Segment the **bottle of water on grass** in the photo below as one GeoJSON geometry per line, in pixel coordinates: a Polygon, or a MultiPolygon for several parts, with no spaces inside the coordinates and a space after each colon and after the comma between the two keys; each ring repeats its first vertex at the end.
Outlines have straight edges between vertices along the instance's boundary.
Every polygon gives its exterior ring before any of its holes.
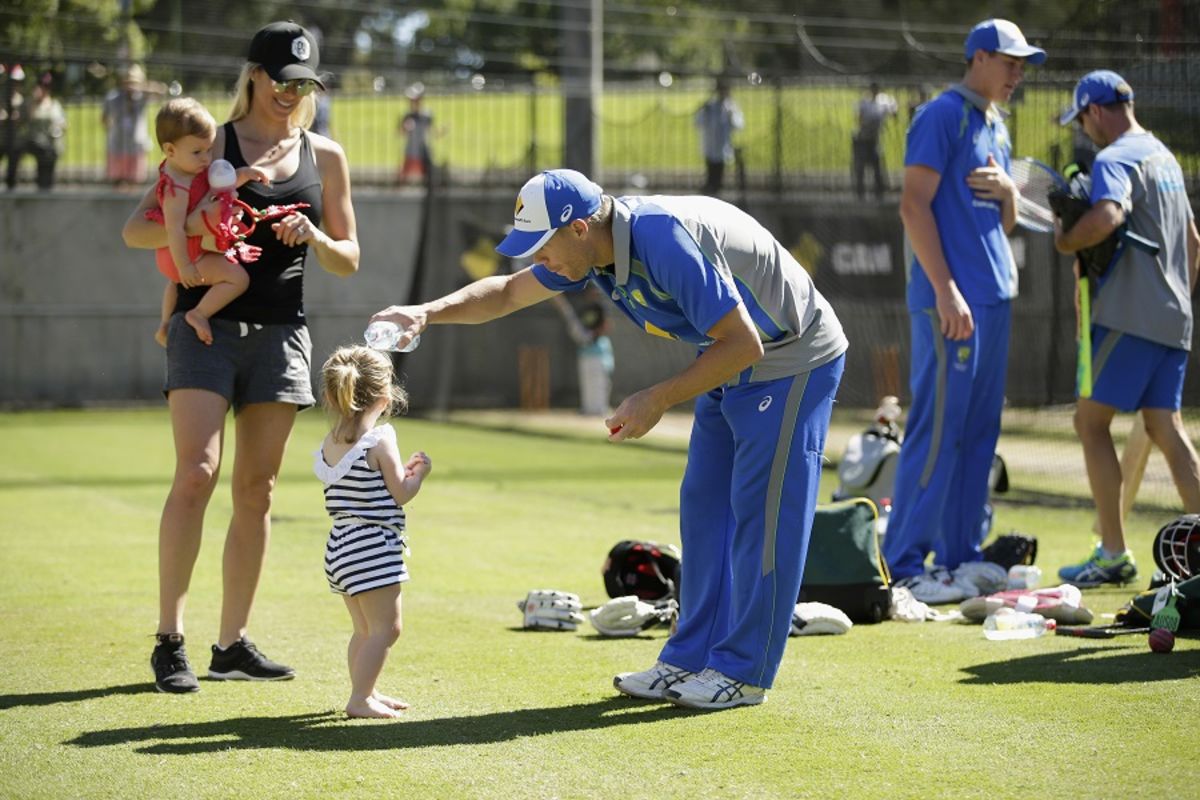
{"type": "Polygon", "coordinates": [[[988,616],[983,625],[985,638],[993,641],[1002,640],[1030,639],[1042,636],[1048,631],[1056,628],[1055,620],[1045,618],[1039,614],[1007,608],[1003,608],[988,616]]]}
{"type": "Polygon", "coordinates": [[[397,343],[402,334],[401,328],[393,322],[380,320],[371,323],[364,333],[364,340],[367,346],[379,350],[406,353],[414,350],[418,347],[421,338],[420,334],[416,335],[403,347],[397,347],[397,343]]]}

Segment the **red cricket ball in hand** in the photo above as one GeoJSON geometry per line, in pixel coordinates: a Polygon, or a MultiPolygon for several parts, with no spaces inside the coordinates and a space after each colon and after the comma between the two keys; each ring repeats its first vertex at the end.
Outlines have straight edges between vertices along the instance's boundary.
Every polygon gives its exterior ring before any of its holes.
{"type": "Polygon", "coordinates": [[[618,425],[610,428],[610,434],[615,434],[619,432],[623,427],[623,425],[618,425]]]}
{"type": "Polygon", "coordinates": [[[1172,651],[1175,645],[1175,635],[1169,630],[1165,628],[1155,628],[1149,635],[1149,646],[1152,651],[1158,653],[1168,653],[1172,651]]]}

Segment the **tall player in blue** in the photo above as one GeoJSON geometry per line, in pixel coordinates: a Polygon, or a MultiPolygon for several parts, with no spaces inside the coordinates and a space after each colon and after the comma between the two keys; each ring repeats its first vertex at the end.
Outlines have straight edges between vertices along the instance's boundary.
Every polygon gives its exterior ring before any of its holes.
{"type": "Polygon", "coordinates": [[[1126,546],[1120,506],[1122,474],[1109,429],[1116,410],[1141,412],[1149,438],[1163,451],[1186,513],[1200,513],[1200,466],[1179,414],[1193,325],[1191,297],[1200,267],[1200,242],[1181,167],[1170,151],[1135,119],[1133,88],[1116,72],[1101,70],[1086,74],[1075,87],[1072,106],[1062,117],[1061,124],[1076,123],[1100,149],[1091,168],[1090,210],[1065,232],[1056,227],[1056,248],[1068,254],[1100,243],[1123,226],[1160,245],[1157,255],[1136,247],[1122,247],[1102,279],[1092,307],[1093,384],[1090,397],[1078,398],[1075,417],[1099,522],[1101,541],[1083,562],[1059,569],[1060,579],[1082,586],[1129,582],[1138,575],[1134,558],[1126,546]]]}
{"type": "Polygon", "coordinates": [[[1016,269],[1006,233],[1015,226],[1017,190],[1008,175],[1012,147],[998,103],[1008,100],[1022,79],[1026,63],[1042,64],[1045,51],[1029,45],[1015,23],[993,18],[975,25],[965,41],[966,73],[963,80],[917,110],[908,132],[900,215],[915,258],[909,266],[907,297],[911,329],[911,404],[883,552],[894,577],[919,600],[928,603],[950,603],[1003,586],[1004,576],[980,567],[988,477],[998,439],[1004,395],[1012,300],[1016,293],[1016,269]],[[932,550],[935,564],[927,569],[925,561],[932,550]]]}
{"type": "Polygon", "coordinates": [[[713,710],[763,702],[783,656],[803,572],[818,490],[822,456],[834,398],[843,370],[847,341],[832,308],[816,290],[807,272],[765,228],[738,208],[710,197],[610,197],[584,175],[571,170],[551,170],[531,178],[519,192],[512,231],[496,249],[507,257],[532,259],[534,265],[514,274],[485,278],[442,298],[418,306],[390,307],[373,316],[400,324],[411,337],[430,324],[486,322],[569,291],[596,284],[640,329],[696,346],[699,356],[680,372],[626,398],[606,421],[611,441],[637,439],[653,428],[669,408],[695,399],[694,421],[680,499],[683,558],[679,623],[653,667],[616,676],[614,686],[624,694],[713,710]]]}

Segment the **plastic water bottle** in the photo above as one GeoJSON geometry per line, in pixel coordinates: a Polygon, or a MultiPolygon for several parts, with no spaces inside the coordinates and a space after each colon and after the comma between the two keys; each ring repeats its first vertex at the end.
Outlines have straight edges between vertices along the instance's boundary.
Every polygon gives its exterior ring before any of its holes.
{"type": "Polygon", "coordinates": [[[1003,608],[987,617],[983,624],[985,638],[995,641],[1038,638],[1056,627],[1055,621],[1045,618],[1039,614],[1015,610],[1010,608],[1003,608]]]}
{"type": "Polygon", "coordinates": [[[1042,574],[1040,568],[1031,565],[1017,564],[1010,568],[1008,574],[1007,589],[1012,590],[1031,590],[1039,587],[1042,574]]]}
{"type": "Polygon", "coordinates": [[[407,353],[416,349],[420,342],[420,334],[416,335],[404,347],[397,347],[397,341],[401,338],[402,332],[401,328],[393,322],[380,320],[371,323],[364,333],[364,340],[368,347],[379,350],[407,353]]]}

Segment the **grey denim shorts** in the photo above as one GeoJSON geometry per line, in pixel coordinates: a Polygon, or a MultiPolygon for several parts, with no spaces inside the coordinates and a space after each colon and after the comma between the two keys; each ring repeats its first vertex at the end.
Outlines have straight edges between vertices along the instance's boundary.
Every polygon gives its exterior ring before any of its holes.
{"type": "Polygon", "coordinates": [[[315,404],[311,383],[311,341],[306,324],[256,324],[213,318],[210,322],[214,341],[212,345],[204,345],[180,313],[172,315],[168,328],[166,374],[163,391],[167,394],[176,389],[201,389],[211,391],[224,397],[236,411],[246,405],[265,402],[295,403],[300,411],[315,404]]]}

